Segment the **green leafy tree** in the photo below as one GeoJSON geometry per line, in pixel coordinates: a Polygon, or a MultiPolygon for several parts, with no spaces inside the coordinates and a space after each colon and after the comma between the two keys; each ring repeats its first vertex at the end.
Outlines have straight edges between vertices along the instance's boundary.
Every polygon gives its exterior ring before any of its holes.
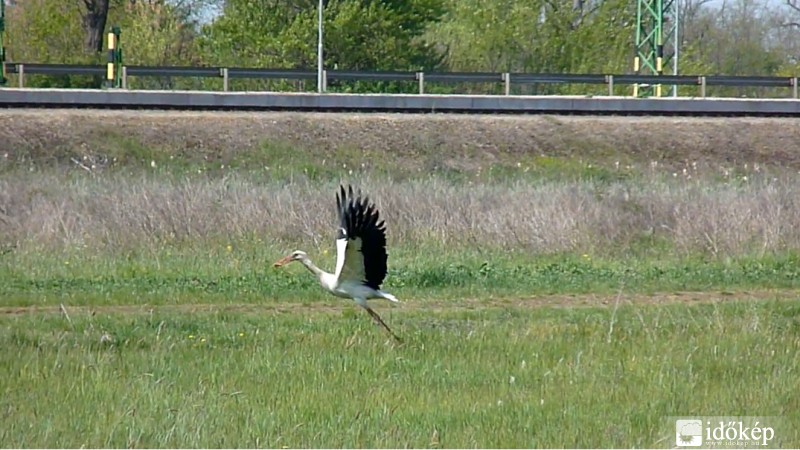
{"type": "Polygon", "coordinates": [[[8,59],[15,62],[64,63],[73,62],[82,53],[83,43],[81,29],[81,8],[77,2],[55,2],[51,0],[28,0],[8,6],[6,13],[6,44],[8,48],[8,59]]]}
{"type": "MultiPolygon", "coordinates": [[[[443,12],[442,0],[379,1],[375,0],[329,0],[324,11],[324,51],[326,68],[344,70],[432,70],[439,66],[441,59],[435,49],[420,37],[428,25],[439,19],[443,12]]],[[[225,5],[222,16],[204,29],[202,44],[204,60],[219,65],[306,69],[316,69],[317,23],[316,1],[230,0],[225,5]]]]}
{"type": "MultiPolygon", "coordinates": [[[[773,35],[775,19],[786,17],[782,14],[775,14],[766,1],[756,0],[727,0],[719,4],[702,4],[684,23],[683,46],[679,70],[684,74],[711,75],[768,76],[777,75],[785,63],[786,49],[775,44],[773,35]]],[[[734,87],[708,87],[707,95],[719,96],[752,97],[777,94],[764,88],[734,87]]],[[[687,88],[696,94],[696,89],[687,88]]]]}
{"type": "MultiPolygon", "coordinates": [[[[84,53],[84,38],[82,26],[82,10],[80,4],[75,2],[59,2],[51,0],[29,0],[11,5],[7,8],[6,33],[7,58],[9,62],[26,63],[79,64],[94,64],[97,56],[84,53]]],[[[95,85],[95,80],[85,77],[62,76],[56,77],[45,77],[26,75],[25,86],[42,87],[87,87],[95,85]]]]}
{"type": "MultiPolygon", "coordinates": [[[[60,0],[27,0],[23,2],[16,2],[8,7],[7,34],[8,57],[10,61],[27,63],[94,64],[105,64],[107,54],[96,50],[105,49],[106,29],[89,33],[87,26],[88,2],[68,2],[60,0]]],[[[108,4],[109,10],[104,29],[108,23],[122,27],[121,41],[125,65],[192,65],[196,54],[193,44],[197,34],[196,15],[211,0],[110,0],[108,4]]],[[[99,79],[83,76],[60,76],[56,77],[26,76],[26,85],[48,87],[97,87],[99,79]]],[[[138,80],[141,87],[176,87],[174,80],[138,80]]]]}
{"type": "MultiPolygon", "coordinates": [[[[448,13],[440,23],[431,27],[425,36],[428,40],[436,43],[446,56],[445,63],[450,70],[465,71],[551,73],[604,73],[622,71],[632,60],[633,37],[635,6],[628,0],[603,0],[588,2],[561,0],[489,0],[449,0],[447,4],[448,13]]],[[[557,87],[539,86],[533,92],[565,92],[569,89],[564,86],[557,87]]]]}
{"type": "MultiPolygon", "coordinates": [[[[123,63],[128,66],[192,66],[200,63],[196,49],[197,28],[193,18],[200,3],[180,2],[170,2],[162,0],[137,1],[131,0],[111,13],[113,24],[119,25],[122,30],[123,63]]],[[[198,80],[147,77],[149,78],[129,78],[129,87],[166,89],[183,88],[200,88],[204,81],[198,80]]]]}

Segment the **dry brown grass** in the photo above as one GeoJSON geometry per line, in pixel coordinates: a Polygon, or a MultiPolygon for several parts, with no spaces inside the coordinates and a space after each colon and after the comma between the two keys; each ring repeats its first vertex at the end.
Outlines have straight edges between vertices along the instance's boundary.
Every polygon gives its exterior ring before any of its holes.
{"type": "Polygon", "coordinates": [[[0,161],[69,161],[69,156],[106,155],[123,140],[126,144],[168,153],[184,159],[225,163],[266,143],[282,143],[321,159],[348,150],[423,166],[432,157],[438,165],[487,164],[508,159],[515,161],[521,156],[572,157],[589,161],[649,163],[655,161],[668,170],[679,170],[688,163],[696,163],[703,167],[737,166],[755,164],[800,170],[800,127],[795,119],[621,117],[507,116],[274,113],[105,111],[58,110],[17,110],[0,115],[0,161]]]}
{"type": "MultiPolygon", "coordinates": [[[[719,257],[776,252],[800,248],[800,183],[794,180],[761,179],[726,183],[682,179],[656,180],[646,183],[541,183],[472,184],[456,183],[434,176],[426,180],[392,181],[367,175],[352,179],[375,199],[388,222],[390,245],[417,249],[436,241],[449,248],[468,247],[480,250],[519,249],[537,253],[570,252],[613,254],[668,247],[683,256],[700,253],[719,257]]],[[[193,241],[196,245],[215,240],[260,237],[264,242],[290,246],[329,248],[334,224],[334,182],[310,182],[301,178],[290,182],[257,182],[241,177],[180,179],[122,175],[67,177],[54,173],[35,175],[17,173],[0,179],[0,238],[7,245],[43,250],[76,246],[105,249],[157,248],[165,244],[193,241]]]]}
{"type": "MultiPolygon", "coordinates": [[[[140,167],[158,153],[189,164],[224,166],[237,159],[263,165],[281,157],[282,150],[259,153],[265,144],[287,145],[285,152],[303,156],[287,164],[369,158],[387,168],[411,167],[421,177],[389,179],[367,169],[349,177],[376,198],[389,224],[391,245],[416,246],[434,243],[478,249],[518,249],[534,252],[624,253],[667,248],[682,255],[701,253],[718,257],[789,250],[800,248],[799,184],[793,175],[800,167],[800,127],[792,119],[700,119],[503,116],[120,112],[66,111],[16,111],[0,116],[0,246],[58,249],[78,245],[100,249],[153,248],[166,244],[256,236],[279,245],[328,246],[332,237],[334,181],[309,182],[305,177],[257,175],[228,171],[188,177],[146,175],[140,167]],[[518,161],[552,171],[583,169],[593,163],[613,169],[617,164],[637,166],[632,181],[594,183],[546,181],[522,177],[489,181],[474,174],[491,166],[516,169],[518,161]],[[133,170],[81,170],[71,159],[100,164],[116,157],[136,159],[133,170]],[[471,174],[472,184],[447,178],[452,170],[471,174]],[[742,169],[748,168],[749,181],[741,178],[742,169]]],[[[348,175],[344,170],[328,165],[324,180],[348,175]]]]}

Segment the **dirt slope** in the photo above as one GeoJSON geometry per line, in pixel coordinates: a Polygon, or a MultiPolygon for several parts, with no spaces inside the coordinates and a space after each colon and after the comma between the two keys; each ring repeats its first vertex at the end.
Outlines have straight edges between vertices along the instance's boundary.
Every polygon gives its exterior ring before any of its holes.
{"type": "Polygon", "coordinates": [[[178,112],[54,110],[5,110],[0,115],[0,158],[7,160],[63,160],[68,156],[102,153],[109,145],[131,145],[205,158],[223,159],[237,153],[250,151],[269,141],[322,154],[340,149],[374,152],[391,152],[396,156],[412,157],[421,153],[438,152],[457,158],[467,154],[490,160],[496,156],[527,154],[576,157],[590,161],[594,159],[651,162],[682,166],[690,162],[739,165],[756,163],[800,170],[800,122],[794,119],[618,117],[513,116],[287,113],[178,112]]]}

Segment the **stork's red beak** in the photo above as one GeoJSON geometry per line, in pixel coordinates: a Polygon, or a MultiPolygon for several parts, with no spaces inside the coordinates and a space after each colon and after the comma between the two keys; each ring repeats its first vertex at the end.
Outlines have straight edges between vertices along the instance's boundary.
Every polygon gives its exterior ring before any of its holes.
{"type": "Polygon", "coordinates": [[[280,267],[292,262],[292,256],[291,254],[277,261],[273,264],[273,267],[280,267]]]}

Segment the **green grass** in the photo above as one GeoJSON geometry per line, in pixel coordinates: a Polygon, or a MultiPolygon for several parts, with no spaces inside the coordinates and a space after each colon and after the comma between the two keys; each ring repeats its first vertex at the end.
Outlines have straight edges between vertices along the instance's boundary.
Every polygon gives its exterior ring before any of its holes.
{"type": "Polygon", "coordinates": [[[754,303],[719,303],[688,307],[682,305],[593,309],[500,309],[430,314],[423,311],[395,312],[388,319],[406,343],[394,346],[363,314],[316,313],[254,314],[229,312],[182,314],[164,312],[136,315],[73,314],[70,320],[54,315],[22,315],[0,318],[0,385],[1,442],[13,447],[394,447],[667,447],[674,436],[663,418],[678,415],[745,415],[776,416],[793,427],[776,428],[776,439],[783,447],[800,445],[800,395],[795,387],[800,363],[796,355],[800,310],[796,303],[769,301],[754,303]]]}
{"type": "MultiPolygon", "coordinates": [[[[10,254],[0,257],[0,306],[105,305],[129,304],[133,295],[137,304],[184,304],[201,303],[248,304],[321,301],[331,298],[299,263],[275,270],[270,264],[295,248],[253,247],[221,246],[208,248],[201,247],[115,255],[76,251],[59,254],[10,254]]],[[[401,298],[411,301],[469,298],[493,299],[585,294],[613,295],[620,291],[637,294],[686,291],[738,291],[752,289],[800,289],[800,262],[794,253],[781,256],[716,261],[699,259],[665,259],[597,260],[585,255],[563,255],[535,257],[521,253],[438,251],[422,256],[416,249],[392,250],[390,269],[384,288],[401,298]]],[[[312,251],[309,255],[325,269],[332,271],[335,255],[312,251]]]]}
{"type": "Polygon", "coordinates": [[[102,143],[102,155],[84,155],[81,148],[37,153],[24,151],[17,159],[0,164],[0,173],[13,174],[21,170],[46,172],[65,167],[78,168],[76,161],[83,165],[83,170],[76,171],[75,175],[84,175],[91,170],[104,175],[124,173],[134,175],[186,178],[217,177],[234,174],[240,177],[279,180],[302,178],[322,182],[340,179],[345,174],[357,176],[367,174],[401,180],[426,179],[433,173],[442,179],[457,182],[481,182],[498,183],[525,181],[535,183],[588,181],[607,183],[622,180],[645,180],[665,173],[655,173],[642,163],[624,163],[629,159],[624,155],[592,149],[587,155],[550,156],[501,152],[493,156],[476,148],[443,151],[439,147],[422,144],[411,154],[396,152],[362,150],[354,147],[338,147],[334,153],[312,148],[301,148],[286,142],[270,140],[248,148],[217,152],[204,149],[175,149],[166,144],[149,146],[116,131],[102,130],[95,138],[102,143]]]}

